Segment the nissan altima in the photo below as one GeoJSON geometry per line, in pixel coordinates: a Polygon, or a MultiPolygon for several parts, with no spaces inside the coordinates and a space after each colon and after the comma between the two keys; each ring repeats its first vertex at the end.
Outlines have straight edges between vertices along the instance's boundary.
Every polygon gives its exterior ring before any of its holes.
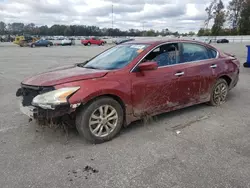
{"type": "Polygon", "coordinates": [[[16,95],[20,101],[20,110],[30,118],[37,120],[37,122],[44,121],[60,122],[66,117],[70,117],[74,122],[79,133],[85,138],[91,142],[96,143],[101,143],[112,139],[118,134],[122,127],[146,116],[151,116],[175,110],[202,103],[207,103],[214,106],[222,105],[227,99],[228,92],[237,85],[239,78],[239,69],[240,63],[234,56],[224,52],[208,44],[192,40],[168,40],[164,41],[132,41],[109,48],[98,55],[84,62],[70,66],[62,67],[27,78],[21,82],[21,87],[17,90],[16,95]]]}

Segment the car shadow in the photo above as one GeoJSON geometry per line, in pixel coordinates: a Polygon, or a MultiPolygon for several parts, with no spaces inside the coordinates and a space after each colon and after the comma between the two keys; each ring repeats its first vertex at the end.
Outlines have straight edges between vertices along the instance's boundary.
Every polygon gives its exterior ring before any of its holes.
{"type": "MultiPolygon", "coordinates": [[[[199,104],[188,107],[181,109],[165,113],[164,113],[151,117],[148,122],[147,120],[145,123],[145,120],[140,120],[133,122],[129,125],[127,127],[123,128],[120,134],[128,134],[132,132],[130,131],[134,131],[142,129],[148,126],[152,127],[153,126],[158,126],[159,124],[157,123],[162,122],[163,122],[169,119],[179,117],[177,116],[183,115],[187,113],[189,114],[197,111],[198,112],[201,110],[206,108],[206,109],[210,108],[211,109],[216,108],[205,103],[201,103],[203,104],[199,104]]],[[[233,100],[238,97],[236,92],[229,92],[228,96],[227,101],[230,102],[230,100],[233,100]]],[[[172,127],[168,127],[166,122],[166,124],[165,125],[167,130],[176,130],[172,127]]]]}
{"type": "Polygon", "coordinates": [[[123,129],[122,128],[121,134],[127,134],[131,132],[131,131],[135,131],[146,127],[149,126],[158,126],[158,122],[163,122],[168,119],[175,118],[183,114],[187,113],[191,113],[197,111],[204,108],[204,107],[208,108],[212,108],[206,104],[199,104],[197,105],[196,105],[173,111],[165,113],[160,114],[149,118],[149,120],[140,120],[133,122],[129,125],[123,129]]]}

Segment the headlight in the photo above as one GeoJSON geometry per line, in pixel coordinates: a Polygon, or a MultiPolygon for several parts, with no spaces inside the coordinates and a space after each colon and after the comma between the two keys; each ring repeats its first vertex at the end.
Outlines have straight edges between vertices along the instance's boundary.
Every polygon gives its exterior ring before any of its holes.
{"type": "Polygon", "coordinates": [[[33,99],[32,104],[35,106],[39,106],[43,108],[53,108],[53,106],[61,104],[63,104],[67,103],[67,97],[69,96],[78,90],[81,87],[68,87],[66,88],[62,88],[52,91],[42,94],[38,95],[33,99]]]}

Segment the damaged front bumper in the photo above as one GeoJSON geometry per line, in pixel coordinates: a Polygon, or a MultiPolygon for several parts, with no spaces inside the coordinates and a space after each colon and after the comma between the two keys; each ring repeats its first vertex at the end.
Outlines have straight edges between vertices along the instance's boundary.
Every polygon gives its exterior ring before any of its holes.
{"type": "Polygon", "coordinates": [[[20,110],[23,114],[27,115],[30,119],[35,119],[39,120],[44,119],[44,120],[46,119],[48,120],[59,117],[69,114],[75,111],[75,109],[71,108],[69,105],[57,106],[53,109],[44,109],[40,107],[30,106],[23,106],[20,102],[19,104],[20,110]]]}
{"type": "Polygon", "coordinates": [[[32,100],[38,95],[51,91],[55,90],[54,89],[53,87],[40,87],[32,86],[22,85],[22,87],[17,90],[16,95],[18,97],[19,103],[19,107],[21,112],[29,117],[30,119],[31,120],[36,119],[34,120],[51,121],[51,119],[53,119],[61,117],[70,114],[76,110],[76,108],[81,104],[76,104],[72,105],[68,104],[52,105],[43,105],[35,106],[32,104],[32,100]]]}

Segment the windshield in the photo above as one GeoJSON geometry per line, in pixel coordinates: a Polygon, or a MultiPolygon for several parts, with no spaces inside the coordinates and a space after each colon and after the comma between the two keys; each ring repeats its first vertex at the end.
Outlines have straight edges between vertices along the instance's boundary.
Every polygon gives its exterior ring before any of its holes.
{"type": "Polygon", "coordinates": [[[138,44],[128,44],[124,45],[121,45],[113,47],[97,56],[88,62],[84,65],[80,65],[81,67],[95,69],[111,70],[118,69],[125,67],[127,65],[143,51],[143,50],[149,46],[149,45],[142,44],[138,45],[138,44]]]}

